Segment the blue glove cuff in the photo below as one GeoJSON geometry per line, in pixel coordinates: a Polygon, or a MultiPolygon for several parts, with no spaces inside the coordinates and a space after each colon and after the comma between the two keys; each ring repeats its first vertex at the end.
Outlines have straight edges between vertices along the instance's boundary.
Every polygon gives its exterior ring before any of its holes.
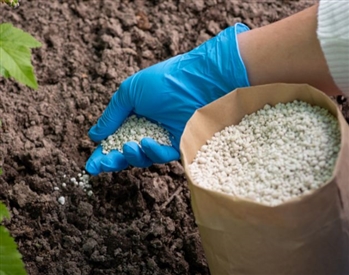
{"type": "Polygon", "coordinates": [[[212,38],[212,42],[208,41],[206,45],[212,48],[207,50],[208,68],[216,68],[217,72],[213,73],[216,80],[216,84],[220,84],[223,91],[229,92],[238,87],[243,87],[250,86],[248,78],[247,71],[241,56],[238,44],[237,34],[250,30],[247,26],[241,23],[237,23],[233,26],[229,27],[218,33],[216,37],[212,38]]]}
{"type": "Polygon", "coordinates": [[[214,100],[239,87],[245,87],[250,86],[246,69],[239,50],[237,36],[238,34],[250,30],[247,26],[241,23],[238,23],[233,26],[226,28],[214,37],[185,54],[176,57],[169,61],[165,66],[175,63],[177,65],[172,66],[170,70],[166,70],[166,67],[162,68],[168,73],[165,76],[168,87],[176,87],[193,95],[195,103],[189,105],[198,108],[214,100]]]}
{"type": "Polygon", "coordinates": [[[245,65],[241,56],[239,47],[238,42],[237,35],[240,33],[250,30],[247,26],[241,23],[237,23],[236,25],[235,23],[234,34],[236,46],[236,51],[232,51],[233,59],[234,60],[240,60],[240,62],[237,62],[236,65],[235,69],[233,72],[234,78],[236,79],[237,83],[237,87],[243,87],[250,86],[250,83],[248,77],[247,71],[245,65]],[[236,72],[241,72],[239,73],[236,72]]]}

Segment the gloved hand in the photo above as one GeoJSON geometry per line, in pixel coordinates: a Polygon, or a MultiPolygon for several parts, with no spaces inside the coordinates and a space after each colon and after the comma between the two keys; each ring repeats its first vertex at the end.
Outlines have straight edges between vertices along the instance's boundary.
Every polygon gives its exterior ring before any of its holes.
{"type": "Polygon", "coordinates": [[[140,146],[134,142],[129,142],[123,145],[123,154],[114,149],[107,155],[103,154],[100,144],[88,160],[85,167],[89,174],[96,175],[102,172],[120,171],[131,165],[137,167],[147,167],[155,163],[166,163],[180,158],[179,147],[180,139],[186,123],[196,110],[226,94],[238,87],[245,87],[249,85],[246,69],[240,55],[237,42],[237,34],[249,30],[247,26],[237,22],[237,24],[222,31],[216,36],[190,51],[144,69],[126,79],[112,97],[110,102],[102,115],[94,126],[90,130],[88,134],[93,141],[98,142],[113,134],[130,114],[136,114],[152,121],[158,122],[172,135],[171,140],[173,146],[160,145],[150,138],[143,138],[140,146]]]}

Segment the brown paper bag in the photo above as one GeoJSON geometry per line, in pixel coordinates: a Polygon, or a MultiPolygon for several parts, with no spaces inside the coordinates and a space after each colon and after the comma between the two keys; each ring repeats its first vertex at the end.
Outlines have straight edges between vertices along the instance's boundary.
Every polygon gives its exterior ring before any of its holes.
{"type": "Polygon", "coordinates": [[[191,192],[191,201],[211,275],[236,275],[243,274],[280,275],[284,274],[305,275],[340,275],[349,275],[349,131],[347,123],[334,103],[323,93],[308,85],[286,84],[272,84],[238,89],[196,111],[187,124],[180,143],[181,156],[191,192]],[[274,105],[280,102],[286,103],[297,99],[328,109],[339,120],[341,131],[341,147],[332,178],[322,188],[274,207],[266,206],[233,196],[204,189],[193,182],[188,167],[193,160],[201,146],[217,132],[230,125],[239,123],[245,114],[253,113],[267,104],[274,105]]]}

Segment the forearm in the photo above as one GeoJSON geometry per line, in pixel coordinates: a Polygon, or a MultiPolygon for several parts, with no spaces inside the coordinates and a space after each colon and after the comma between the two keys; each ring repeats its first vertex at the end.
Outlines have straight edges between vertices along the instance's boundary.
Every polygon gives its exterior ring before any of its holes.
{"type": "Polygon", "coordinates": [[[243,60],[247,69],[249,80],[251,85],[255,85],[279,82],[292,83],[307,83],[323,91],[329,95],[336,95],[341,94],[330,73],[316,33],[317,25],[317,15],[318,5],[315,5],[303,11],[269,25],[246,32],[238,35],[239,48],[243,60]]]}

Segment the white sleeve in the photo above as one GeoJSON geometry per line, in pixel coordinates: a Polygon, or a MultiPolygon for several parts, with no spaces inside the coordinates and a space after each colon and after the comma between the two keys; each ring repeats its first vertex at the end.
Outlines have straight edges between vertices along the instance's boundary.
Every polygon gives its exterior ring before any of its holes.
{"type": "Polygon", "coordinates": [[[339,89],[347,96],[349,96],[349,0],[320,0],[318,12],[318,19],[317,36],[320,42],[322,50],[325,56],[331,75],[339,89]]]}

